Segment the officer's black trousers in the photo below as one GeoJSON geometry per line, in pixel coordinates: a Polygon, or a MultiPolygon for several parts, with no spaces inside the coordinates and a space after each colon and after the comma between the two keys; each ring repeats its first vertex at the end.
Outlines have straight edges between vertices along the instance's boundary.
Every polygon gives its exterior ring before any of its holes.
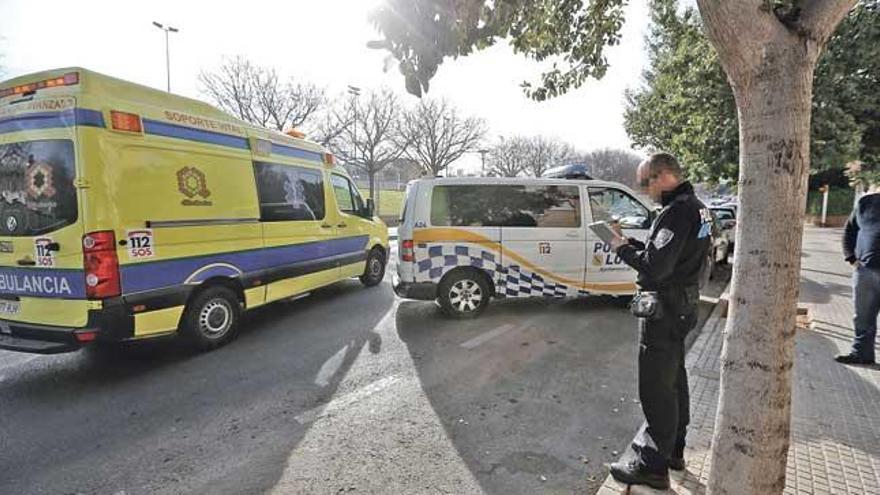
{"type": "Polygon", "coordinates": [[[696,324],[696,306],[664,305],[664,315],[659,319],[639,319],[639,395],[646,423],[634,442],[633,448],[639,457],[642,465],[649,471],[665,472],[667,468],[666,458],[683,457],[686,429],[689,422],[689,394],[685,363],[684,339],[687,333],[696,324]]]}

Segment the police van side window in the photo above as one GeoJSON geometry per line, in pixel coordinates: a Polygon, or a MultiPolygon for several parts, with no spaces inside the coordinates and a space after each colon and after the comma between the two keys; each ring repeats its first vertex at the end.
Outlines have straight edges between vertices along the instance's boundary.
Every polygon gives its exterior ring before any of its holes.
{"type": "Polygon", "coordinates": [[[629,229],[648,229],[650,225],[650,218],[649,211],[636,199],[622,190],[602,187],[589,187],[589,198],[593,221],[619,222],[622,228],[629,229]]]}
{"type": "Polygon", "coordinates": [[[432,193],[431,222],[434,226],[509,227],[574,228],[581,225],[580,197],[578,186],[477,185],[463,185],[447,186],[435,186],[432,193]]]}
{"type": "Polygon", "coordinates": [[[260,204],[261,220],[266,222],[285,221],[312,221],[323,220],[325,213],[323,178],[321,172],[301,167],[290,166],[263,162],[255,162],[254,166],[260,204]]]}

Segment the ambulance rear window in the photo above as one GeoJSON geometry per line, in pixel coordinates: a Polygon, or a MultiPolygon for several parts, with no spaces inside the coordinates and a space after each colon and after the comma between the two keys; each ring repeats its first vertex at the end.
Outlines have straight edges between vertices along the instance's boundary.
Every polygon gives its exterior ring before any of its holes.
{"type": "Polygon", "coordinates": [[[78,215],[76,191],[74,183],[75,175],[75,158],[73,141],[60,140],[36,140],[0,145],[0,236],[29,236],[42,235],[59,229],[76,222],[78,215]]]}

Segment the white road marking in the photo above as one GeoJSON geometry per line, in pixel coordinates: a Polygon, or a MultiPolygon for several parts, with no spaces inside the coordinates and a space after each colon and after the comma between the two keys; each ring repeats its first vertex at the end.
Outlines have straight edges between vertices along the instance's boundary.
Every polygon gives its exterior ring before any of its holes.
{"type": "Polygon", "coordinates": [[[27,354],[15,352],[8,352],[0,351],[0,371],[12,368],[24,364],[40,357],[40,355],[27,354]]]}
{"type": "Polygon", "coordinates": [[[504,324],[492,330],[490,330],[461,344],[461,347],[468,349],[472,349],[482,344],[491,339],[501,335],[517,327],[512,324],[504,324]]]}
{"type": "Polygon", "coordinates": [[[335,354],[327,360],[325,362],[320,369],[315,379],[314,383],[319,386],[324,387],[328,385],[331,379],[336,373],[342,364],[349,347],[347,344],[335,354]]]}
{"type": "Polygon", "coordinates": [[[309,423],[347,407],[381,391],[395,384],[400,381],[400,377],[395,374],[381,379],[366,385],[340,397],[324,405],[309,410],[294,417],[299,423],[309,423]]]}

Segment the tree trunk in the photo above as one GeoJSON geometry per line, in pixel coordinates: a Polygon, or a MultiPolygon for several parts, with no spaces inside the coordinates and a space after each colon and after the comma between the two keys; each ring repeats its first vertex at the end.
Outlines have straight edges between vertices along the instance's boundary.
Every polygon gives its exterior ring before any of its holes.
{"type": "Polygon", "coordinates": [[[805,0],[794,17],[777,13],[769,3],[762,0],[697,0],[708,36],[717,50],[732,87],[738,107],[740,159],[739,194],[740,210],[729,312],[721,358],[721,381],[713,441],[712,464],[708,490],[710,494],[777,494],[783,492],[790,435],[791,388],[797,296],[799,291],[800,258],[810,153],[810,126],[813,73],[818,56],[829,36],[856,0],[805,0]]]}
{"type": "Polygon", "coordinates": [[[784,488],[790,424],[791,375],[800,267],[800,256],[810,152],[809,141],[813,64],[802,47],[781,43],[766,47],[765,66],[757,68],[754,79],[747,86],[735,89],[740,119],[740,227],[737,233],[730,310],[721,360],[721,384],[713,447],[713,465],[725,468],[711,470],[710,493],[781,493],[784,488]]]}
{"type": "Polygon", "coordinates": [[[376,172],[371,170],[368,174],[369,186],[369,190],[370,198],[375,202],[378,209],[377,197],[376,199],[375,178],[376,172]]]}

